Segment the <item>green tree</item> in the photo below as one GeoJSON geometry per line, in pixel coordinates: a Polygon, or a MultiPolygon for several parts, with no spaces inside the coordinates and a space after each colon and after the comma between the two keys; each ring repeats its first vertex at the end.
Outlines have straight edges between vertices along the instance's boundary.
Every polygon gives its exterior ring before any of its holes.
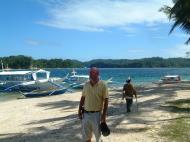
{"type": "MultiPolygon", "coordinates": [[[[166,5],[159,10],[162,11],[167,15],[169,19],[174,21],[174,23],[170,31],[171,34],[173,30],[177,27],[179,27],[189,35],[190,33],[190,0],[173,0],[174,6],[172,7],[170,7],[166,5]]],[[[184,43],[188,44],[190,41],[190,36],[187,41],[184,43]]]]}
{"type": "Polygon", "coordinates": [[[2,58],[3,60],[4,66],[6,69],[7,64],[10,68],[17,69],[26,69],[30,68],[32,60],[32,57],[30,57],[22,55],[17,55],[19,56],[11,56],[2,58]]]}

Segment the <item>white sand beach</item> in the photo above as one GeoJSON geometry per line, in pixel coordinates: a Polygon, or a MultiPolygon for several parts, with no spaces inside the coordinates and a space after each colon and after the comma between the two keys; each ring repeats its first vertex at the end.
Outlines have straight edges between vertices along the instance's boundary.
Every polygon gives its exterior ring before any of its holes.
{"type": "MultiPolygon", "coordinates": [[[[81,94],[81,91],[73,93],[68,93],[61,95],[37,98],[21,99],[13,100],[4,102],[0,102],[0,142],[70,142],[78,142],[82,141],[80,121],[77,116],[78,105],[81,94]]],[[[132,111],[130,114],[126,113],[125,106],[125,101],[121,99],[121,89],[110,89],[109,91],[110,95],[107,122],[111,130],[111,134],[107,137],[102,137],[104,142],[124,142],[128,141],[133,142],[161,142],[165,140],[157,135],[157,133],[163,124],[168,123],[170,119],[175,118],[176,114],[170,112],[163,108],[164,102],[170,100],[190,98],[190,85],[184,85],[177,84],[173,85],[165,85],[160,87],[156,86],[139,87],[137,90],[138,94],[138,107],[134,99],[132,111]]],[[[94,137],[92,141],[95,141],[94,137]]]]}

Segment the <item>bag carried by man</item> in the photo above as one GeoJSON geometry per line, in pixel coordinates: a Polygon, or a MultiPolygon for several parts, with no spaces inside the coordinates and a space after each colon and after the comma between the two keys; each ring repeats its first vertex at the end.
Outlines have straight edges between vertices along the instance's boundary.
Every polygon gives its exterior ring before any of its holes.
{"type": "Polygon", "coordinates": [[[100,127],[102,135],[106,137],[106,136],[110,135],[110,130],[105,122],[102,122],[100,125],[100,127]]]}

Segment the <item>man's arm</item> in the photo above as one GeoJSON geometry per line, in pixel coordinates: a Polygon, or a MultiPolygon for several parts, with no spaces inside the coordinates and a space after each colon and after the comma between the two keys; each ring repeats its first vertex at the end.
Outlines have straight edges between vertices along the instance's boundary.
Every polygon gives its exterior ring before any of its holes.
{"type": "Polygon", "coordinates": [[[105,98],[104,100],[104,104],[103,111],[101,115],[101,122],[106,122],[106,117],[108,105],[108,98],[105,98]]]}
{"type": "Polygon", "coordinates": [[[82,96],[81,97],[79,105],[78,114],[79,119],[82,119],[82,114],[83,116],[84,107],[83,109],[84,105],[85,98],[86,97],[82,96]]]}
{"type": "Polygon", "coordinates": [[[123,86],[122,95],[122,101],[125,97],[125,85],[123,86]]]}
{"type": "Polygon", "coordinates": [[[135,89],[133,87],[133,91],[134,93],[136,99],[137,97],[137,93],[135,89]]]}

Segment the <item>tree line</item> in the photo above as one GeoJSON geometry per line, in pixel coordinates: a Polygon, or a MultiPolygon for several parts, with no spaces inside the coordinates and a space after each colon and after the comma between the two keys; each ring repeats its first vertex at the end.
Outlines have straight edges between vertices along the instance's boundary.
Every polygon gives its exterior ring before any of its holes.
{"type": "Polygon", "coordinates": [[[165,59],[158,57],[153,57],[151,58],[136,59],[132,60],[124,59],[115,60],[111,59],[105,60],[93,60],[86,63],[89,67],[92,66],[94,66],[102,68],[148,68],[165,67],[190,67],[190,59],[188,58],[171,58],[165,59]]]}
{"type": "Polygon", "coordinates": [[[15,69],[23,69],[40,68],[71,68],[75,67],[79,68],[84,66],[83,65],[82,62],[75,60],[65,59],[67,60],[59,59],[33,59],[32,57],[21,55],[17,55],[19,56],[0,57],[0,61],[2,61],[4,69],[8,68],[15,69]]]}
{"type": "Polygon", "coordinates": [[[33,59],[32,57],[21,55],[17,55],[19,56],[0,57],[0,61],[2,61],[4,69],[5,68],[18,69],[22,69],[41,68],[77,68],[90,67],[109,68],[146,68],[165,67],[190,67],[190,59],[188,58],[171,58],[165,59],[160,57],[156,57],[139,59],[135,59],[131,60],[127,59],[98,59],[85,62],[82,62],[77,60],[65,59],[66,60],[60,59],[33,59]]]}

